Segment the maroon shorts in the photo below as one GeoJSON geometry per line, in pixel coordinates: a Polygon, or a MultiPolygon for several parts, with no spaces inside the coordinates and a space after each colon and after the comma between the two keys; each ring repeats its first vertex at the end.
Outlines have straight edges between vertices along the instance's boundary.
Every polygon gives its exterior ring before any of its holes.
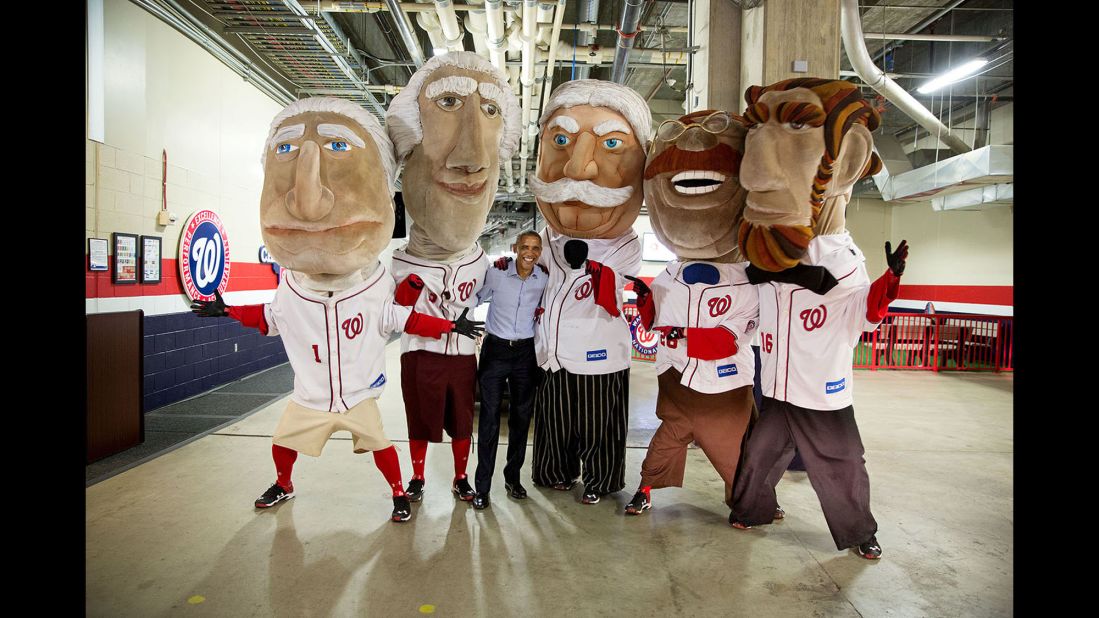
{"type": "Polygon", "coordinates": [[[421,350],[407,352],[401,355],[401,383],[410,440],[441,442],[443,429],[453,439],[464,439],[472,436],[476,373],[476,355],[452,356],[421,350]]]}

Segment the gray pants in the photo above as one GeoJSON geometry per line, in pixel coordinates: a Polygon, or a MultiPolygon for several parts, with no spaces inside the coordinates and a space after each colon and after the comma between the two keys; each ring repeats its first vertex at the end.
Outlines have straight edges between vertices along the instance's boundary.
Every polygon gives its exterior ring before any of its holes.
{"type": "Polygon", "coordinates": [[[832,411],[810,410],[764,396],[760,418],[751,430],[733,493],[732,518],[748,525],[772,524],[777,504],[775,489],[796,450],[801,453],[810,482],[818,497],[830,531],[838,549],[846,549],[868,540],[877,532],[877,524],[870,511],[869,480],[863,457],[864,450],[855,420],[852,406],[832,411]]]}

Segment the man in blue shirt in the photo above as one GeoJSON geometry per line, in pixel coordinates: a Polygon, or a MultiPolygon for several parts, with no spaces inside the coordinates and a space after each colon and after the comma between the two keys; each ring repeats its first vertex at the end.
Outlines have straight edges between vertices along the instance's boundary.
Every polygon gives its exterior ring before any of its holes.
{"type": "Polygon", "coordinates": [[[489,507],[489,494],[499,440],[501,396],[506,382],[510,389],[509,426],[507,460],[504,470],[505,489],[513,499],[527,498],[527,492],[520,482],[520,470],[524,462],[534,395],[540,376],[534,347],[534,322],[548,278],[543,267],[537,265],[542,249],[541,239],[536,232],[527,231],[520,234],[512,248],[518,259],[500,258],[494,268],[488,269],[483,286],[478,293],[479,302],[491,301],[485,326],[486,334],[482,346],[478,371],[481,396],[478,436],[478,464],[475,475],[476,493],[473,502],[473,508],[482,509],[489,507]]]}

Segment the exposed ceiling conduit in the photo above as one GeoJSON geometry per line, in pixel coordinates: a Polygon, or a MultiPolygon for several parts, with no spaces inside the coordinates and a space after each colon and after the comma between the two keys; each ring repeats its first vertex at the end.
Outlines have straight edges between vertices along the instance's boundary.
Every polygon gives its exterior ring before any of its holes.
{"type": "MultiPolygon", "coordinates": [[[[483,10],[472,10],[463,18],[462,22],[466,30],[472,34],[475,52],[491,61],[491,52],[487,44],[488,33],[487,32],[487,13],[483,10]]],[[[473,3],[480,3],[481,0],[469,0],[473,3]]]]}
{"type": "Polygon", "coordinates": [[[520,79],[522,87],[521,145],[519,154],[520,166],[519,188],[520,192],[526,192],[526,163],[530,153],[530,134],[529,127],[531,120],[532,91],[534,83],[535,47],[537,32],[537,0],[523,0],[521,23],[522,30],[520,36],[523,46],[521,58],[522,64],[520,79]]]}
{"type": "Polygon", "coordinates": [[[618,33],[615,58],[612,70],[611,81],[621,84],[625,81],[626,71],[629,61],[629,51],[633,46],[635,38],[639,31],[639,24],[643,0],[624,0],[623,10],[618,33]]]}
{"type": "MultiPolygon", "coordinates": [[[[575,42],[578,47],[591,45],[594,41],[599,9],[599,0],[580,0],[578,9],[577,20],[584,23],[574,25],[574,29],[579,30],[575,42]],[[581,28],[588,25],[591,29],[581,28]]],[[[577,64],[575,71],[575,79],[589,79],[590,67],[577,64]]]]}
{"type": "Polygon", "coordinates": [[[506,32],[504,26],[504,13],[502,9],[502,0],[485,0],[487,40],[486,44],[490,51],[490,59],[497,68],[504,70],[506,63],[506,32]]]}
{"type": "Polygon", "coordinates": [[[873,33],[864,33],[865,39],[896,40],[931,41],[948,42],[983,42],[1002,41],[1007,40],[1007,37],[999,36],[977,35],[951,35],[929,34],[873,33]]]}
{"type": "Polygon", "coordinates": [[[445,41],[446,48],[450,51],[464,51],[463,41],[464,32],[458,23],[453,4],[450,0],[434,0],[437,12],[437,15],[445,41]]]}
{"type": "Polygon", "coordinates": [[[414,33],[413,28],[407,16],[400,8],[398,0],[385,0],[393,20],[409,54],[416,68],[421,67],[425,61],[422,50],[414,33]]]}
{"type": "MultiPolygon", "coordinates": [[[[926,28],[936,21],[941,18],[967,0],[952,0],[949,4],[943,7],[913,27],[908,30],[908,33],[917,33],[926,28]]],[[[878,53],[873,56],[875,63],[899,45],[898,44],[890,43],[884,46],[878,53]]],[[[883,8],[893,8],[891,7],[880,7],[883,8]]]]}
{"type": "Polygon", "coordinates": [[[960,153],[970,152],[970,146],[956,136],[926,108],[893,81],[873,63],[866,48],[858,7],[858,0],[841,0],[841,33],[845,51],[860,79],[891,102],[904,113],[910,117],[953,150],[960,153]]]}
{"type": "Polygon", "coordinates": [[[564,14],[566,0],[558,0],[557,5],[556,13],[554,17],[550,46],[548,52],[549,59],[544,80],[542,86],[542,93],[543,93],[541,109],[545,109],[548,105],[551,91],[553,87],[554,63],[558,53],[558,47],[564,14]]]}

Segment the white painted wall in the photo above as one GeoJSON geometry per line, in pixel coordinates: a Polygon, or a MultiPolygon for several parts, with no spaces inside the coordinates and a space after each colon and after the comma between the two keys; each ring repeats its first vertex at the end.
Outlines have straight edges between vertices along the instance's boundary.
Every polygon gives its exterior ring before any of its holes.
{"type": "Polygon", "coordinates": [[[108,238],[113,231],[163,236],[163,257],[175,257],[182,224],[190,213],[204,208],[217,211],[227,228],[233,261],[258,262],[258,248],[262,243],[259,229],[258,204],[263,174],[258,160],[270,121],[282,107],[242,79],[201,48],[150,14],[126,0],[104,0],[104,45],[105,143],[86,142],[86,236],[108,238]],[[161,206],[161,150],[167,150],[167,208],[178,215],[177,224],[157,226],[154,219],[161,206]]]}

